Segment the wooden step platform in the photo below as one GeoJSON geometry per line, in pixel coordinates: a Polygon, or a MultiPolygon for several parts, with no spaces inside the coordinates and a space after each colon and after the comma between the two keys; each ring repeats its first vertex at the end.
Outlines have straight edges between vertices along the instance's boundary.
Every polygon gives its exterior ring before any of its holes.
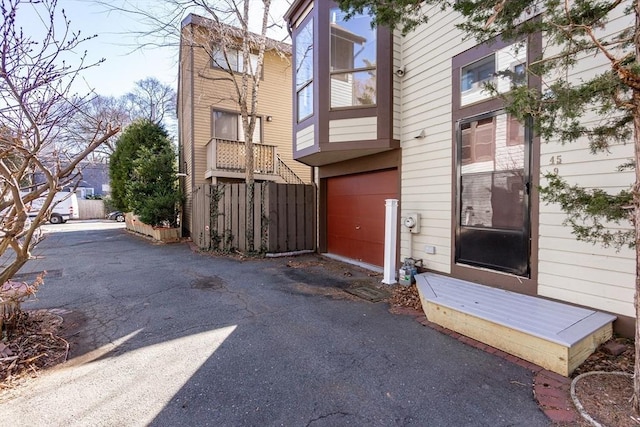
{"type": "Polygon", "coordinates": [[[609,314],[481,285],[432,273],[422,273],[415,277],[423,308],[429,321],[499,349],[567,377],[602,343],[612,337],[612,324],[616,317],[609,314]]]}

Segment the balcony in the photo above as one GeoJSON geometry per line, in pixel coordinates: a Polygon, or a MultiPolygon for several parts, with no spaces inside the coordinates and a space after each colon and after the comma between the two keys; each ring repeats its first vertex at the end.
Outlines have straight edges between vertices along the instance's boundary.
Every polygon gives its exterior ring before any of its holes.
{"type": "MultiPolygon", "coordinates": [[[[207,167],[204,178],[226,178],[245,179],[245,170],[246,148],[244,142],[231,140],[212,138],[206,146],[207,154],[207,167]]],[[[272,181],[284,183],[304,183],[281,159],[277,152],[277,146],[265,144],[254,144],[254,179],[260,181],[272,181]]]]}

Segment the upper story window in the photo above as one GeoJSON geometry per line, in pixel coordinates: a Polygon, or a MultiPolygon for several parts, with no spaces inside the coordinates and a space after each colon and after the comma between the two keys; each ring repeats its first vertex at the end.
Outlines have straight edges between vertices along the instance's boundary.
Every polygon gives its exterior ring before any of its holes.
{"type": "MultiPolygon", "coordinates": [[[[244,68],[243,53],[235,49],[226,48],[226,59],[224,50],[220,47],[213,49],[212,56],[212,65],[213,67],[240,73],[245,72],[244,68]]],[[[250,52],[249,57],[249,70],[246,71],[252,76],[257,68],[258,56],[250,52]]]]}
{"type": "Polygon", "coordinates": [[[331,108],[375,105],[377,101],[376,94],[376,85],[377,46],[376,30],[371,28],[371,19],[368,14],[357,15],[349,20],[344,20],[344,13],[338,8],[330,8],[330,63],[331,85],[331,108]]]}
{"type": "Polygon", "coordinates": [[[460,105],[462,106],[486,100],[492,96],[484,89],[486,83],[493,83],[500,93],[509,92],[512,84],[519,84],[524,83],[525,73],[525,66],[527,58],[527,48],[523,43],[509,45],[483,58],[468,64],[461,68],[460,83],[460,105]]]}
{"type": "MultiPolygon", "coordinates": [[[[212,119],[213,121],[213,138],[234,141],[244,141],[244,132],[242,124],[242,116],[236,113],[224,111],[214,110],[212,119]]],[[[261,143],[261,118],[256,116],[256,124],[254,130],[253,143],[261,143]]]]}
{"type": "Polygon", "coordinates": [[[295,46],[295,61],[296,67],[295,71],[296,93],[297,119],[299,122],[313,114],[313,36],[314,32],[313,23],[313,19],[309,19],[302,27],[295,36],[294,44],[295,46]]]}

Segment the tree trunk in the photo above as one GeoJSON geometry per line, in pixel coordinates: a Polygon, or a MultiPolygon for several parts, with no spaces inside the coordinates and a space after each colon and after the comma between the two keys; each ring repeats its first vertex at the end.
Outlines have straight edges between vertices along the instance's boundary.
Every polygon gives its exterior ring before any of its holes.
{"type": "Polygon", "coordinates": [[[255,184],[252,180],[252,182],[247,184],[247,194],[246,192],[247,203],[246,216],[247,214],[246,223],[246,230],[247,252],[254,252],[255,248],[254,222],[255,204],[255,184]]]}
{"type": "MultiPolygon", "coordinates": [[[[634,122],[634,144],[635,180],[633,196],[633,206],[634,210],[633,219],[635,231],[636,271],[636,284],[634,298],[634,304],[636,313],[635,332],[635,354],[633,396],[632,402],[633,408],[636,413],[640,414],[640,324],[639,320],[640,312],[640,90],[633,90],[634,122]]],[[[640,0],[636,0],[634,5],[635,13],[635,29],[634,40],[636,63],[640,57],[640,0]]]]}
{"type": "Polygon", "coordinates": [[[635,412],[640,414],[640,327],[640,322],[638,321],[640,314],[640,241],[639,237],[640,235],[640,91],[634,91],[635,112],[634,117],[634,126],[635,180],[633,196],[633,207],[634,209],[633,220],[635,231],[636,271],[634,302],[636,315],[635,330],[635,350],[634,381],[633,408],[635,412]]]}
{"type": "MultiPolygon", "coordinates": [[[[247,249],[248,252],[253,252],[255,247],[254,224],[254,210],[255,212],[254,195],[255,182],[254,175],[255,164],[254,153],[254,145],[252,136],[255,126],[253,127],[249,126],[245,131],[245,182],[247,186],[246,199],[246,231],[245,233],[247,249]]],[[[255,121],[255,115],[251,120],[255,121]]]]}

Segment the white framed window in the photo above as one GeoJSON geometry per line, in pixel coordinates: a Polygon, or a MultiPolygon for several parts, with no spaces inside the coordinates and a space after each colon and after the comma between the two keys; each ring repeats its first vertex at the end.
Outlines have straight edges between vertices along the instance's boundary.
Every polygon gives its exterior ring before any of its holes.
{"type": "MultiPolygon", "coordinates": [[[[229,70],[240,73],[244,72],[243,67],[244,63],[243,58],[243,53],[236,49],[226,48],[226,59],[225,56],[225,49],[218,47],[212,51],[212,67],[225,70],[229,70]]],[[[249,55],[249,70],[246,70],[249,74],[254,75],[258,62],[258,55],[251,53],[249,55]]]]}

